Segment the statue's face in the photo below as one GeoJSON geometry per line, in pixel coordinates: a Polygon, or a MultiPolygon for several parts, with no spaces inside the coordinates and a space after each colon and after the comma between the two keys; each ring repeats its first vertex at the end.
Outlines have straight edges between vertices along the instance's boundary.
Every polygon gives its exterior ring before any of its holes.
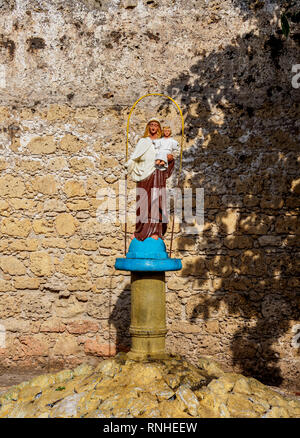
{"type": "Polygon", "coordinates": [[[152,136],[156,134],[158,132],[159,128],[159,124],[157,122],[153,121],[152,120],[149,124],[149,131],[152,136]]]}
{"type": "Polygon", "coordinates": [[[171,135],[171,131],[170,128],[164,128],[164,135],[165,137],[169,137],[171,135]]]}

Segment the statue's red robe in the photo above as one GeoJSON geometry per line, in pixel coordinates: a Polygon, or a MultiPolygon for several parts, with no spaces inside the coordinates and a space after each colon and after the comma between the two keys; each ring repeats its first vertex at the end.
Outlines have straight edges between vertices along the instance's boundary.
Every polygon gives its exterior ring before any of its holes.
{"type": "Polygon", "coordinates": [[[137,193],[137,209],[136,213],[137,217],[136,226],[134,235],[137,239],[142,241],[149,237],[157,234],[161,239],[166,232],[167,228],[167,220],[166,197],[160,194],[158,197],[155,189],[161,189],[166,188],[166,181],[171,175],[173,171],[175,161],[172,159],[168,161],[168,167],[164,172],[156,168],[153,173],[142,181],[137,182],[137,188],[141,188],[145,190],[137,193]]]}

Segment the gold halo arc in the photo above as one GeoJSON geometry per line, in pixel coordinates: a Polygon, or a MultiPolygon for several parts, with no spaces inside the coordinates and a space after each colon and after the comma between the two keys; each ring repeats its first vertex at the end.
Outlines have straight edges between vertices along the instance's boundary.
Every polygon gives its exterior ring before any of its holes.
{"type": "MultiPolygon", "coordinates": [[[[139,98],[134,104],[131,108],[128,118],[127,122],[126,137],[126,162],[128,159],[128,139],[130,120],[132,114],[137,104],[143,99],[150,96],[158,96],[166,98],[172,101],[176,106],[179,111],[181,117],[182,129],[181,139],[180,152],[180,159],[178,175],[178,184],[179,182],[179,177],[181,173],[182,167],[182,156],[184,140],[184,120],[182,112],[179,106],[176,101],[169,96],[164,94],[158,93],[149,93],[139,98]]],[[[125,176],[125,257],[127,252],[127,194],[127,173],[125,176]]],[[[172,245],[174,229],[174,214],[173,212],[172,223],[172,229],[169,255],[171,258],[172,249],[172,245]]]]}

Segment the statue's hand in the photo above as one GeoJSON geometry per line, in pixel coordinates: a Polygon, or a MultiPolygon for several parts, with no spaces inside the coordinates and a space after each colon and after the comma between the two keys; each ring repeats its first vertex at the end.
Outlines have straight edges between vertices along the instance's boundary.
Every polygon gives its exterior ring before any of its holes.
{"type": "Polygon", "coordinates": [[[168,161],[174,160],[172,159],[174,158],[172,154],[168,154],[167,157],[168,161]]]}

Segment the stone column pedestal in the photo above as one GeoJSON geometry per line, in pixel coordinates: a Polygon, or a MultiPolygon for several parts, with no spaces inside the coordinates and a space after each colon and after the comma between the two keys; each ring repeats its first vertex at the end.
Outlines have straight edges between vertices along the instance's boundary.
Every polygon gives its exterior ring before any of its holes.
{"type": "Polygon", "coordinates": [[[125,258],[117,258],[115,265],[116,270],[123,270],[131,272],[131,320],[130,331],[132,342],[131,350],[127,355],[129,359],[137,360],[158,359],[163,359],[168,357],[165,351],[166,323],[165,271],[176,271],[182,269],[182,264],[180,259],[169,258],[166,249],[165,245],[162,239],[154,239],[150,237],[143,241],[139,241],[135,238],[132,240],[125,258]]]}
{"type": "Polygon", "coordinates": [[[130,331],[132,342],[131,349],[127,357],[137,360],[143,360],[148,358],[159,359],[167,358],[165,351],[165,337],[167,332],[166,325],[166,307],[165,284],[165,272],[131,272],[131,320],[130,331]]]}

